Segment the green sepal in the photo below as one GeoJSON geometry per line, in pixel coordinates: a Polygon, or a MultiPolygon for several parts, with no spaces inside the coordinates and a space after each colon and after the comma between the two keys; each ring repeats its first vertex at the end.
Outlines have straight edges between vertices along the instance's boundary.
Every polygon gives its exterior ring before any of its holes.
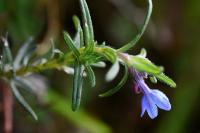
{"type": "Polygon", "coordinates": [[[162,72],[161,68],[156,66],[157,65],[154,65],[151,61],[146,58],[139,56],[131,56],[131,59],[128,63],[130,67],[134,67],[136,70],[149,73],[150,74],[154,74],[152,75],[157,74],[158,74],[162,72]]]}
{"type": "Polygon", "coordinates": [[[171,87],[175,88],[176,87],[176,83],[170,78],[163,73],[155,75],[154,75],[156,78],[165,83],[171,87]]]}
{"type": "Polygon", "coordinates": [[[128,78],[128,66],[125,65],[125,72],[123,77],[119,83],[118,82],[117,86],[110,90],[104,93],[99,95],[99,97],[107,97],[112,95],[119,91],[126,82],[128,78]]]}
{"type": "Polygon", "coordinates": [[[74,73],[73,84],[72,99],[72,110],[75,111],[79,108],[81,100],[82,87],[83,81],[83,65],[81,65],[79,61],[75,60],[74,67],[74,73]]]}

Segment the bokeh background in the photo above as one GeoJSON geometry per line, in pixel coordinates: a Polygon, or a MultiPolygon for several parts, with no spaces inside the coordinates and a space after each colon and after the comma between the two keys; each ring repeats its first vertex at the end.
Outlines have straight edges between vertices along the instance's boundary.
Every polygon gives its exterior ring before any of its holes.
{"type": "MultiPolygon", "coordinates": [[[[97,86],[90,89],[86,83],[84,87],[83,98],[80,110],[74,113],[70,109],[72,81],[72,76],[68,75],[61,71],[46,71],[42,73],[47,79],[39,77],[40,81],[45,80],[48,84],[47,90],[39,90],[45,86],[37,80],[37,83],[40,87],[36,90],[36,94],[31,94],[25,91],[21,90],[27,100],[39,116],[39,120],[35,121],[24,109],[18,102],[14,103],[13,117],[14,133],[20,133],[117,133],[200,133],[200,104],[199,100],[200,94],[200,30],[199,26],[200,22],[200,0],[167,0],[157,1],[153,0],[154,6],[152,19],[145,34],[136,46],[128,52],[135,54],[139,53],[140,49],[144,47],[148,50],[148,58],[158,65],[164,65],[166,73],[175,80],[177,84],[177,88],[173,89],[161,83],[155,85],[149,82],[150,88],[160,88],[170,99],[173,109],[169,112],[159,110],[159,115],[156,119],[152,120],[146,115],[142,118],[140,116],[140,100],[141,96],[137,95],[132,92],[132,81],[131,77],[121,91],[109,98],[99,98],[98,94],[114,86],[120,80],[121,74],[111,83],[106,83],[104,77],[111,64],[108,63],[107,67],[103,69],[95,69],[97,78],[97,86]],[[41,93],[46,95],[40,95],[41,93]]],[[[68,51],[65,47],[62,35],[62,30],[67,30],[73,35],[75,31],[72,21],[72,16],[75,14],[81,16],[78,0],[0,0],[0,33],[3,37],[8,31],[9,40],[14,53],[30,36],[34,37],[34,43],[42,47],[39,52],[43,53],[50,43],[50,39],[53,38],[58,48],[64,51],[68,51]]],[[[143,21],[146,12],[147,0],[87,0],[93,20],[95,37],[98,42],[105,42],[116,49],[125,44],[135,36],[143,21]]],[[[2,133],[3,129],[4,120],[1,112],[0,123],[2,133]]]]}

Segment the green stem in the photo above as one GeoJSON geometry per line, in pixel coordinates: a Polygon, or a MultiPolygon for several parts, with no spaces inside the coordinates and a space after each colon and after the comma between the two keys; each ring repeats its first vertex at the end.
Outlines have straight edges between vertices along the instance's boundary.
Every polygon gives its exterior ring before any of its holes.
{"type": "MultiPolygon", "coordinates": [[[[29,73],[35,73],[40,72],[45,70],[56,69],[62,68],[64,66],[70,66],[74,64],[75,60],[76,59],[74,54],[72,53],[74,52],[70,52],[66,54],[65,55],[58,58],[53,58],[44,63],[39,64],[35,65],[22,66],[22,67],[17,70],[15,70],[15,74],[14,71],[12,69],[8,71],[0,73],[0,77],[8,78],[9,79],[13,78],[14,74],[15,76],[20,76],[25,75],[29,73]]],[[[122,56],[124,54],[120,52],[118,52],[114,49],[110,47],[95,47],[93,53],[95,53],[99,55],[100,56],[102,56],[110,54],[110,51],[115,52],[118,59],[120,59],[124,62],[127,63],[127,59],[122,56]]],[[[85,47],[81,47],[83,48],[78,49],[80,56],[84,56],[86,48],[85,47]]],[[[112,62],[111,60],[107,59],[107,60],[112,62]]]]}
{"type": "MultiPolygon", "coordinates": [[[[31,73],[40,72],[44,70],[53,69],[58,68],[64,65],[69,65],[73,62],[74,58],[74,57],[71,52],[57,59],[55,58],[51,59],[44,63],[35,65],[25,66],[22,67],[15,71],[15,75],[19,76],[24,75],[28,73],[31,73]]],[[[13,76],[13,71],[11,68],[11,70],[4,72],[0,73],[0,76],[3,77],[12,78],[13,76]]]]}
{"type": "MultiPolygon", "coordinates": [[[[66,54],[63,56],[59,58],[53,58],[49,60],[45,63],[35,65],[25,66],[22,67],[15,71],[15,75],[19,76],[24,75],[26,75],[28,73],[35,73],[40,72],[46,70],[53,69],[57,69],[62,67],[63,66],[69,66],[73,64],[75,60],[75,57],[72,52],[68,52],[70,53],[66,54]]],[[[11,68],[11,70],[4,72],[0,73],[0,77],[12,78],[13,76],[13,71],[11,68]]],[[[104,49],[105,48],[99,47],[95,47],[94,49],[94,53],[100,54],[104,49]]],[[[85,48],[85,47],[79,49],[80,54],[84,54],[85,48]]]]}

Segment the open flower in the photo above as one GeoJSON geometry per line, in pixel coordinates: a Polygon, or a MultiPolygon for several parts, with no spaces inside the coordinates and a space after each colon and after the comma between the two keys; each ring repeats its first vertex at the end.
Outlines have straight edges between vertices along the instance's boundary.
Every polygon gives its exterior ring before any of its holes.
{"type": "Polygon", "coordinates": [[[147,74],[145,73],[139,72],[136,70],[132,68],[131,71],[132,75],[133,73],[135,84],[135,91],[138,93],[143,93],[141,104],[142,109],[141,116],[141,118],[144,114],[146,110],[151,119],[154,119],[158,114],[158,108],[168,111],[171,109],[171,105],[168,98],[167,97],[164,93],[156,89],[150,89],[147,85],[144,80],[144,78],[147,78],[147,74]]]}

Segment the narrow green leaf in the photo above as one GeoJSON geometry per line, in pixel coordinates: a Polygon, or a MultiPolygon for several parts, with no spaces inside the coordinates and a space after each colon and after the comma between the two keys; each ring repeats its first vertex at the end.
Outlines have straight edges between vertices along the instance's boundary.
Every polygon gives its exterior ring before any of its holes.
{"type": "Polygon", "coordinates": [[[124,75],[122,79],[115,88],[112,89],[104,93],[99,95],[101,97],[107,97],[112,95],[119,91],[121,88],[126,82],[128,78],[128,66],[125,65],[125,71],[124,75]]]}
{"type": "Polygon", "coordinates": [[[68,33],[64,31],[63,33],[64,35],[64,39],[66,43],[66,44],[70,50],[72,50],[77,59],[78,59],[80,54],[78,50],[73,41],[68,33]]]}
{"type": "Polygon", "coordinates": [[[29,53],[27,53],[27,54],[24,58],[22,62],[22,63],[24,66],[28,66],[28,65],[32,60],[35,56],[34,52],[33,51],[29,53]]]}
{"type": "Polygon", "coordinates": [[[107,73],[105,78],[107,82],[109,82],[113,80],[117,75],[118,74],[120,69],[120,65],[118,61],[116,61],[112,66],[107,73]]]}
{"type": "Polygon", "coordinates": [[[27,90],[33,93],[34,88],[33,87],[31,83],[31,82],[24,78],[18,77],[14,77],[14,79],[13,79],[16,85],[17,85],[22,88],[27,90]]]}
{"type": "Polygon", "coordinates": [[[83,47],[84,45],[84,41],[83,32],[80,22],[79,18],[77,16],[73,16],[73,20],[75,27],[77,31],[76,35],[74,39],[74,41],[76,45],[77,48],[83,47]]]}
{"type": "Polygon", "coordinates": [[[90,14],[89,9],[85,0],[80,0],[80,4],[82,13],[83,21],[83,26],[85,41],[85,43],[87,47],[87,49],[93,49],[95,44],[93,43],[94,39],[93,25],[92,22],[90,14]]]}
{"type": "Polygon", "coordinates": [[[176,83],[170,78],[163,73],[155,75],[154,75],[156,78],[165,83],[171,87],[175,88],[176,87],[176,83]]]}
{"type": "Polygon", "coordinates": [[[3,42],[4,42],[3,47],[4,45],[3,50],[3,62],[6,62],[10,64],[13,64],[13,59],[12,54],[10,49],[9,44],[6,38],[2,38],[3,42]]]}
{"type": "Polygon", "coordinates": [[[86,69],[87,75],[89,79],[91,86],[92,87],[94,87],[96,84],[96,78],[94,72],[90,66],[86,65],[85,67],[86,69]]]}
{"type": "Polygon", "coordinates": [[[139,71],[148,72],[146,73],[153,74],[158,74],[162,72],[160,68],[161,67],[158,67],[151,62],[151,61],[146,58],[144,58],[140,56],[131,56],[131,61],[129,63],[130,66],[132,66],[139,71]]]}
{"type": "Polygon", "coordinates": [[[137,43],[140,39],[144,33],[147,27],[151,17],[153,7],[152,0],[148,0],[148,11],[145,18],[144,25],[143,23],[142,27],[139,32],[134,39],[127,44],[122,47],[119,49],[117,50],[120,52],[124,52],[135,46],[136,43],[137,45],[137,43]]]}
{"type": "Polygon", "coordinates": [[[83,82],[82,84],[83,80],[83,66],[79,63],[80,62],[76,60],[74,65],[74,69],[75,73],[74,71],[73,85],[72,100],[72,110],[75,111],[79,108],[81,100],[82,86],[83,82]]]}
{"type": "Polygon", "coordinates": [[[33,40],[32,36],[31,38],[30,38],[22,45],[17,53],[13,64],[14,64],[15,69],[19,68],[20,64],[25,56],[29,53],[30,53],[30,50],[32,50],[36,48],[33,44],[32,46],[31,44],[33,40]]]}
{"type": "Polygon", "coordinates": [[[85,9],[86,15],[85,13],[87,20],[87,24],[89,28],[89,30],[91,37],[92,40],[90,41],[94,40],[94,34],[92,21],[90,13],[88,6],[86,2],[86,0],[82,0],[83,2],[83,4],[85,9]]]}
{"type": "Polygon", "coordinates": [[[38,118],[36,114],[32,109],[30,106],[25,100],[18,90],[14,82],[15,81],[11,81],[11,83],[10,83],[13,93],[17,99],[25,108],[34,118],[36,120],[38,120],[38,118]]]}
{"type": "Polygon", "coordinates": [[[79,18],[75,15],[74,15],[72,19],[73,19],[74,25],[77,31],[80,30],[81,26],[79,18]]]}

